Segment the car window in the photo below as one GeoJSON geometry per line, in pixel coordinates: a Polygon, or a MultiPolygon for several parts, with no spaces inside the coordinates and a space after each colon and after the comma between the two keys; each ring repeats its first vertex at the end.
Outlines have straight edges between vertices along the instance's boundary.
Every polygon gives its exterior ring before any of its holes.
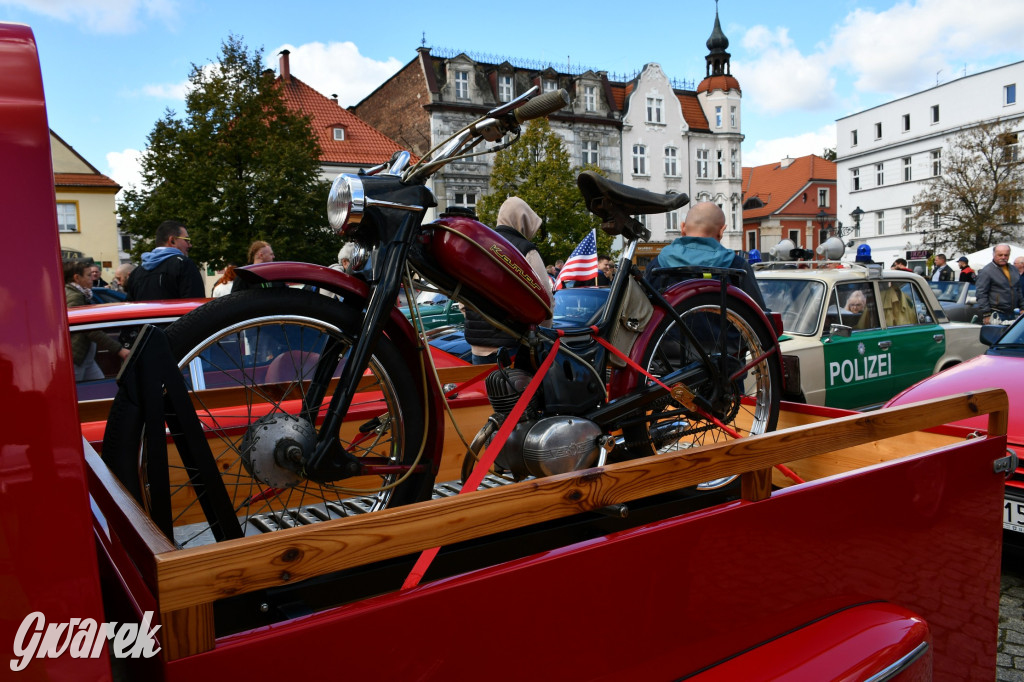
{"type": "Polygon", "coordinates": [[[924,303],[923,297],[910,282],[879,282],[880,307],[887,327],[911,326],[923,323],[932,323],[932,318],[924,303]]]}
{"type": "Polygon", "coordinates": [[[876,301],[873,289],[870,284],[860,283],[845,283],[836,285],[833,295],[833,301],[830,305],[829,312],[837,317],[837,323],[849,326],[856,330],[876,329],[880,327],[876,301]]]}
{"type": "Polygon", "coordinates": [[[940,302],[954,303],[958,302],[962,286],[967,283],[947,281],[930,281],[929,285],[940,302]]]}
{"type": "Polygon", "coordinates": [[[968,305],[976,305],[977,301],[976,290],[976,284],[970,283],[968,286],[967,294],[965,302],[968,305]]]}
{"type": "MultiPolygon", "coordinates": [[[[90,348],[82,364],[75,365],[77,397],[79,401],[113,398],[117,391],[116,377],[122,363],[120,357],[115,353],[97,346],[94,342],[90,342],[90,348]]],[[[136,324],[126,326],[122,324],[97,329],[111,338],[123,347],[130,347],[142,325],[136,324]]],[[[79,327],[71,329],[72,338],[87,334],[87,331],[76,331],[79,327]]],[[[88,325],[87,330],[96,330],[95,325],[88,325]]]]}
{"type": "Polygon", "coordinates": [[[822,303],[825,297],[825,285],[819,281],[799,279],[765,279],[757,280],[768,309],[781,314],[784,331],[789,334],[808,335],[817,334],[820,327],[822,303]]]}

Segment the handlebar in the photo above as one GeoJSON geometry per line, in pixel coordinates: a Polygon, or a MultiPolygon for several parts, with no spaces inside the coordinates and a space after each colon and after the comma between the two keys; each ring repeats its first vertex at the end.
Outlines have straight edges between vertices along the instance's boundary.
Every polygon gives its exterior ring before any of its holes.
{"type": "Polygon", "coordinates": [[[529,101],[514,111],[515,119],[519,123],[549,115],[567,106],[570,102],[568,93],[564,88],[559,90],[546,93],[529,101]]]}

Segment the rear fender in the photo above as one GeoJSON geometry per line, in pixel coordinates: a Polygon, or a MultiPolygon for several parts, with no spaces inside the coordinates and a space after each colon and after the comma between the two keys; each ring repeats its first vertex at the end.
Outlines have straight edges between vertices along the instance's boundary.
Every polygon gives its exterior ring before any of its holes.
{"type": "MultiPolygon", "coordinates": [[[[720,290],[719,282],[712,280],[694,279],[677,283],[664,291],[662,295],[669,304],[675,307],[682,302],[699,294],[710,293],[718,294],[720,290]]],[[[638,364],[642,365],[642,360],[648,346],[653,340],[657,330],[665,318],[669,316],[668,311],[656,305],[652,316],[646,327],[634,343],[629,357],[638,364]]],[[[618,397],[634,389],[640,384],[641,375],[628,366],[613,372],[609,386],[609,397],[618,397]]],[[[741,289],[730,285],[727,292],[733,301],[746,306],[764,325],[776,337],[778,333],[776,323],[741,289]]]]}
{"type": "MultiPolygon", "coordinates": [[[[299,262],[277,261],[269,263],[256,264],[237,269],[238,276],[251,283],[286,282],[296,284],[311,285],[338,295],[348,304],[364,308],[370,295],[370,289],[364,281],[340,271],[318,265],[299,262]]],[[[409,377],[420,377],[427,366],[425,354],[431,346],[422,343],[410,322],[397,308],[393,307],[384,328],[384,332],[406,360],[409,377]]],[[[423,404],[427,411],[425,418],[427,429],[426,454],[436,475],[443,449],[444,428],[441,390],[428,374],[425,391],[421,381],[415,382],[423,404]]]]}

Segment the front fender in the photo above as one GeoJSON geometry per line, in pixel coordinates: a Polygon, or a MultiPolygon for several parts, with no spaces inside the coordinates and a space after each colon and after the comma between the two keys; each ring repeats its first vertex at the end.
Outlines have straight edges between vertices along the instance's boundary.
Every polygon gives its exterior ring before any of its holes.
{"type": "MultiPolygon", "coordinates": [[[[700,294],[709,293],[719,294],[721,285],[715,280],[694,279],[677,283],[665,290],[662,295],[667,302],[674,307],[686,300],[700,294]]],[[[642,366],[642,360],[648,346],[653,340],[657,330],[668,315],[668,311],[656,305],[653,314],[644,330],[635,341],[629,355],[633,361],[642,366]]],[[[629,366],[613,371],[609,387],[609,396],[614,397],[621,396],[636,388],[640,383],[641,375],[629,366]]],[[[764,311],[740,288],[730,285],[727,292],[733,301],[738,301],[749,308],[773,336],[777,336],[776,326],[764,311]]]]}
{"type": "MultiPolygon", "coordinates": [[[[314,286],[338,295],[348,303],[364,307],[370,295],[370,288],[364,281],[346,273],[328,267],[302,262],[277,261],[269,263],[255,264],[236,269],[237,274],[249,283],[284,282],[314,286]]],[[[429,352],[430,345],[422,344],[411,322],[394,306],[383,331],[408,361],[409,377],[420,377],[424,371],[429,373],[424,353],[429,352]]],[[[425,390],[421,382],[417,381],[417,388],[426,411],[427,438],[425,454],[431,462],[435,475],[438,470],[443,449],[444,424],[441,392],[436,382],[428,378],[425,390]]]]}

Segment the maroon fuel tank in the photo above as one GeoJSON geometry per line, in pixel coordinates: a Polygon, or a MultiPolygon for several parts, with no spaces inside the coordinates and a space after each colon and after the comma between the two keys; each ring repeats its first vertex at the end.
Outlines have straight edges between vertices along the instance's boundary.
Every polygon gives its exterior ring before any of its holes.
{"type": "Polygon", "coordinates": [[[552,316],[552,302],[548,291],[522,253],[506,239],[486,225],[467,217],[452,216],[440,219],[428,226],[432,233],[429,251],[440,267],[453,278],[492,303],[501,307],[512,320],[528,324],[539,324],[552,316]]]}

